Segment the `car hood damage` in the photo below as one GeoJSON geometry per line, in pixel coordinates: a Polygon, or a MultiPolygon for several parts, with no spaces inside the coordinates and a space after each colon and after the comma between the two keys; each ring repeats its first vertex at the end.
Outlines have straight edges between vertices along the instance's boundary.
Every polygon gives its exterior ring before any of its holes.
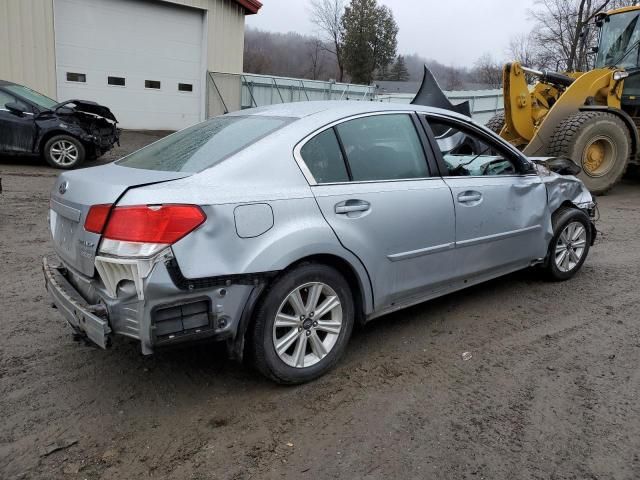
{"type": "Polygon", "coordinates": [[[73,99],[55,105],[52,110],[57,113],[63,113],[60,109],[66,108],[78,112],[86,113],[118,123],[116,118],[108,107],[103,106],[95,102],[83,100],[73,99]]]}
{"type": "Polygon", "coordinates": [[[36,144],[40,144],[45,138],[53,133],[58,134],[68,134],[80,139],[90,150],[87,154],[95,159],[113,148],[114,144],[119,144],[120,131],[117,127],[117,119],[109,108],[92,101],[73,99],[58,104],[38,115],[35,120],[38,128],[38,136],[36,144]]]}

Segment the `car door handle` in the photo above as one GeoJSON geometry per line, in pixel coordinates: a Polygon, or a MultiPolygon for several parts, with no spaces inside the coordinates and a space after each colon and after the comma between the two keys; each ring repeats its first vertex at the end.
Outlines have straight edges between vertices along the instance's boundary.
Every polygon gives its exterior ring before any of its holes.
{"type": "Polygon", "coordinates": [[[470,191],[466,191],[461,193],[460,193],[457,198],[460,203],[468,203],[477,202],[481,200],[482,198],[482,194],[478,192],[470,191]]]}
{"type": "Polygon", "coordinates": [[[362,212],[366,211],[370,209],[370,203],[362,200],[348,200],[339,203],[335,205],[335,214],[347,214],[355,212],[362,212]]]}

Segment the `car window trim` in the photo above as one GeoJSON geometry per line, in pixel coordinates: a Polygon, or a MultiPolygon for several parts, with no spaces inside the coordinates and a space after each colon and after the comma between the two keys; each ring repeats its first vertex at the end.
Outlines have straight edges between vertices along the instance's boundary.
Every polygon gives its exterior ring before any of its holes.
{"type": "Polygon", "coordinates": [[[507,175],[484,175],[456,176],[448,175],[448,171],[442,153],[439,148],[434,134],[428,122],[429,118],[440,120],[459,126],[463,129],[469,130],[480,137],[480,139],[495,146],[506,155],[508,159],[516,163],[518,168],[522,169],[531,163],[522,153],[510,144],[506,144],[499,139],[493,138],[494,134],[479,127],[473,123],[466,123],[457,118],[438,113],[426,112],[417,112],[428,139],[431,145],[431,149],[435,154],[441,176],[446,179],[461,178],[478,178],[497,177],[504,178],[513,177],[534,176],[538,174],[534,171],[507,175]]]}
{"type": "Polygon", "coordinates": [[[353,182],[353,175],[350,164],[347,157],[346,150],[343,143],[342,138],[336,126],[331,127],[331,128],[338,143],[342,158],[347,174],[349,182],[353,182]]]}
{"type": "Polygon", "coordinates": [[[397,182],[418,181],[436,179],[441,177],[431,167],[428,153],[423,146],[424,155],[427,162],[427,171],[430,176],[424,177],[400,179],[353,181],[350,172],[350,167],[348,167],[348,172],[350,180],[346,182],[317,182],[315,178],[305,162],[301,154],[301,149],[312,139],[316,136],[329,129],[333,129],[339,142],[344,161],[348,164],[348,159],[345,153],[336,127],[341,124],[356,119],[382,115],[402,114],[411,117],[415,130],[420,142],[424,142],[420,133],[421,129],[416,125],[414,116],[416,112],[409,110],[384,110],[382,111],[370,112],[352,115],[333,121],[315,130],[306,136],[295,145],[293,152],[294,159],[310,186],[329,185],[341,185],[397,182]]]}

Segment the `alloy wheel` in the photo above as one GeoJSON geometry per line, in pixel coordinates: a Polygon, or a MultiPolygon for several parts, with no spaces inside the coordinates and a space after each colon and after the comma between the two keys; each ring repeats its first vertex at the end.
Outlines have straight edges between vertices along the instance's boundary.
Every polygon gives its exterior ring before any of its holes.
{"type": "Polygon", "coordinates": [[[63,166],[68,166],[76,162],[79,155],[78,148],[71,142],[67,140],[59,140],[51,145],[50,152],[51,159],[57,164],[63,166]]]}
{"type": "Polygon", "coordinates": [[[336,344],[343,326],[342,317],[342,306],[339,298],[335,291],[327,284],[319,282],[315,282],[301,285],[288,294],[278,309],[273,327],[273,343],[278,357],[289,366],[296,368],[303,368],[311,366],[317,363],[329,354],[336,344]]]}
{"type": "Polygon", "coordinates": [[[574,221],[569,223],[562,231],[557,241],[555,251],[555,263],[558,270],[565,273],[571,271],[580,263],[585,251],[587,239],[587,231],[582,223],[574,221]]]}

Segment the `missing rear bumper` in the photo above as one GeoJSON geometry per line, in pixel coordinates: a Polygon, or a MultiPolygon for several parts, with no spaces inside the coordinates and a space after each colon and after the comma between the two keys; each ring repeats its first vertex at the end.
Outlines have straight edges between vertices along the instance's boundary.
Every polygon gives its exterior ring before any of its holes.
{"type": "Polygon", "coordinates": [[[47,257],[43,257],[43,272],[45,280],[45,286],[57,308],[76,333],[84,335],[95,344],[104,349],[109,348],[111,341],[110,336],[111,332],[104,305],[89,305],[73,286],[69,283],[64,274],[64,268],[60,266],[54,266],[48,263],[47,257]]]}

